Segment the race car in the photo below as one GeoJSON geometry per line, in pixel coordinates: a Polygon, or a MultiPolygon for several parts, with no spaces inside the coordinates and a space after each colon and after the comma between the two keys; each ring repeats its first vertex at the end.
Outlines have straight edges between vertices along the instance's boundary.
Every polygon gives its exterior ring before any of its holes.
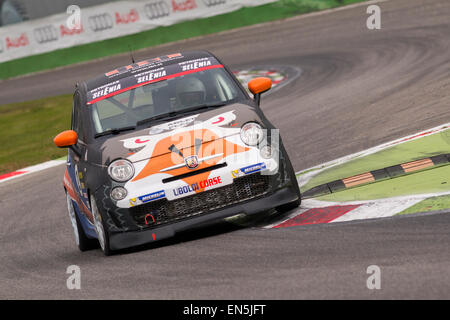
{"type": "Polygon", "coordinates": [[[270,89],[272,84],[270,78],[255,78],[248,85],[252,98],[229,69],[216,56],[206,51],[177,53],[146,60],[115,69],[89,81],[78,83],[74,94],[71,130],[64,131],[53,139],[57,147],[68,148],[67,165],[63,180],[68,210],[78,247],[82,252],[98,245],[106,256],[117,250],[161,240],[193,227],[212,223],[238,215],[254,215],[273,207],[283,211],[300,206],[301,195],[294,171],[277,130],[265,117],[259,106],[261,94],[270,89]]]}

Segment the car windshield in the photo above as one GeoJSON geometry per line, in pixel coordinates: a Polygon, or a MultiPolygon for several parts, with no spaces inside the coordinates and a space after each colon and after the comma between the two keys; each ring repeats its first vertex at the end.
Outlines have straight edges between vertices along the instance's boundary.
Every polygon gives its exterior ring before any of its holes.
{"type": "Polygon", "coordinates": [[[201,108],[219,106],[236,102],[245,98],[244,94],[223,68],[215,68],[166,79],[130,89],[96,102],[89,106],[96,133],[97,134],[117,133],[123,130],[129,130],[134,126],[155,121],[192,111],[197,107],[201,108]]]}

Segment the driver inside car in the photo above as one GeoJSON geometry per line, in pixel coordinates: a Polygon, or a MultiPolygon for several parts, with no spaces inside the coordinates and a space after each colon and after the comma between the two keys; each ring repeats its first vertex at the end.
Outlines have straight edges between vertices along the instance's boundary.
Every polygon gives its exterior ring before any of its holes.
{"type": "Polygon", "coordinates": [[[206,89],[202,81],[197,78],[198,77],[186,77],[178,82],[176,86],[176,98],[177,98],[175,106],[176,111],[195,106],[199,106],[204,104],[206,100],[206,89]]]}

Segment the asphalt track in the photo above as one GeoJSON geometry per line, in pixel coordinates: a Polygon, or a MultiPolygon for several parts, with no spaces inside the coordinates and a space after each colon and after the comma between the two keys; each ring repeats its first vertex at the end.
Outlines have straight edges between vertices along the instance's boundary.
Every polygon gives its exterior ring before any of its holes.
{"type": "MultiPolygon", "coordinates": [[[[343,223],[264,230],[256,227],[240,228],[226,224],[186,234],[153,246],[140,247],[105,259],[99,250],[80,253],[74,244],[62,187],[63,165],[0,184],[0,298],[87,299],[91,298],[208,299],[450,299],[450,231],[450,216],[446,214],[422,215],[343,223]],[[74,264],[81,267],[81,290],[68,290],[66,268],[74,264]],[[366,268],[377,264],[381,270],[381,290],[368,290],[366,268]]],[[[447,122],[450,117],[450,2],[446,0],[393,0],[379,4],[382,10],[382,30],[366,29],[366,6],[308,17],[297,18],[242,29],[137,52],[138,59],[181,50],[209,49],[233,67],[260,65],[291,65],[302,69],[301,77],[265,99],[262,106],[268,118],[280,128],[287,150],[297,171],[447,122]]],[[[1,82],[1,103],[71,92],[75,81],[130,62],[125,55],[27,77],[1,82]]]]}

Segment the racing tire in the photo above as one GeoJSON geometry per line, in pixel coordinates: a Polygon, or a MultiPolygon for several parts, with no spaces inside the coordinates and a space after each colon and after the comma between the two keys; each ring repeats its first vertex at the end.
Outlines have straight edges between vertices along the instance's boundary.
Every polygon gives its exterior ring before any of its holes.
{"type": "Polygon", "coordinates": [[[90,201],[92,213],[94,221],[94,226],[97,234],[98,242],[100,246],[100,248],[106,257],[112,254],[112,250],[110,248],[109,239],[109,235],[107,229],[108,228],[105,228],[104,220],[99,210],[98,209],[95,199],[93,195],[90,196],[90,201]]]}
{"type": "Polygon", "coordinates": [[[297,208],[301,203],[301,199],[302,201],[301,195],[301,191],[298,182],[295,172],[291,165],[290,172],[290,178],[292,182],[293,186],[293,189],[296,194],[297,192],[298,198],[299,199],[295,202],[298,202],[297,208]]]}
{"type": "Polygon", "coordinates": [[[75,238],[75,241],[80,251],[84,252],[85,251],[94,249],[98,247],[98,242],[94,239],[89,238],[86,236],[78,216],[75,211],[72,200],[66,191],[66,197],[68,209],[69,217],[71,221],[72,226],[75,238]]]}
{"type": "Polygon", "coordinates": [[[294,192],[298,195],[298,199],[294,201],[277,207],[277,211],[284,213],[285,212],[295,209],[299,207],[301,203],[301,192],[297,182],[296,174],[291,166],[289,166],[289,174],[293,185],[292,188],[294,192]]]}

